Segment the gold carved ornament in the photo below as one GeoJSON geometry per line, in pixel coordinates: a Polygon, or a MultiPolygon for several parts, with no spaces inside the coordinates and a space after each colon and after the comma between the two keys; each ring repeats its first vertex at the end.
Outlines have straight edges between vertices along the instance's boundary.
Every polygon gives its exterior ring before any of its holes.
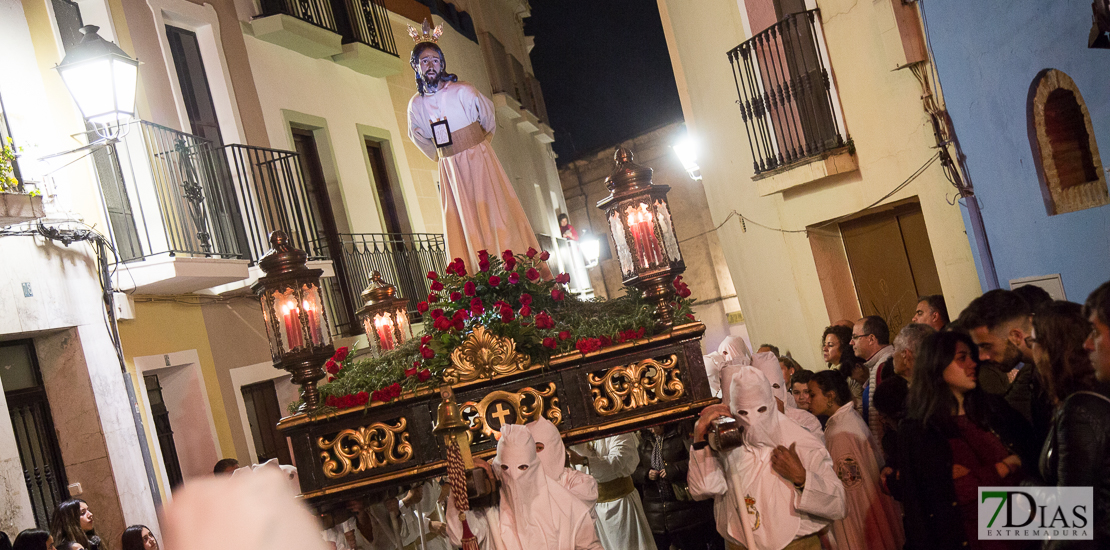
{"type": "Polygon", "coordinates": [[[498,376],[526,370],[532,366],[530,358],[526,354],[515,352],[515,341],[511,338],[498,336],[486,330],[484,326],[479,325],[451,354],[451,365],[444,371],[443,378],[445,383],[454,384],[498,376]]]}
{"type": "Polygon", "coordinates": [[[559,400],[556,396],[556,384],[550,381],[544,389],[525,387],[516,392],[500,391],[491,392],[477,402],[467,402],[461,405],[462,416],[470,418],[468,434],[472,445],[477,433],[488,438],[500,433],[489,426],[485,419],[490,405],[497,402],[498,406],[491,415],[503,422],[505,417],[513,414],[516,424],[525,424],[543,417],[557,425],[561,423],[563,414],[559,408],[559,400]],[[503,402],[508,404],[513,410],[507,410],[500,407],[503,402]],[[545,397],[549,399],[545,405],[545,397]]]}
{"type": "Polygon", "coordinates": [[[413,450],[409,440],[406,418],[400,417],[393,426],[382,422],[376,422],[364,427],[340,431],[330,442],[324,436],[317,439],[323,461],[322,470],[325,476],[330,479],[335,479],[374,468],[402,463],[412,458],[413,450]]]}
{"type": "Polygon", "coordinates": [[[618,365],[601,374],[597,373],[589,373],[587,377],[593,399],[593,408],[599,415],[606,416],[659,403],[677,400],[685,394],[685,386],[680,378],[681,370],[677,363],[677,356],[673,354],[661,360],[647,359],[628,365],[618,365]]]}

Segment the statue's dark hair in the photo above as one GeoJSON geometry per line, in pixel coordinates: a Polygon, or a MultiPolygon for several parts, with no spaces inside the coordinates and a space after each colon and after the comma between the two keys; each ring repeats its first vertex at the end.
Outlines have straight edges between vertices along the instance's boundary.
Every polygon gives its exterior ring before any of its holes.
{"type": "Polygon", "coordinates": [[[458,79],[457,75],[447,72],[445,58],[442,51],[437,44],[430,42],[421,42],[414,47],[410,56],[410,65],[415,73],[415,77],[418,93],[424,96],[426,92],[424,80],[419,69],[419,55],[428,49],[434,49],[437,53],[441,62],[441,71],[439,77],[440,81],[456,82],[458,79]]]}

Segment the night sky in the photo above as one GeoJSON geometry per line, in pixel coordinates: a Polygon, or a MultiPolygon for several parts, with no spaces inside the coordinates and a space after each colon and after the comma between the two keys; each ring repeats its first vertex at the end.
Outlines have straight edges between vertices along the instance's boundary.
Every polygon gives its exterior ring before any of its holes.
{"type": "Polygon", "coordinates": [[[534,72],[541,85],[551,125],[555,131],[554,149],[561,165],[593,150],[604,149],[656,127],[682,119],[681,107],[656,2],[652,0],[531,0],[531,17],[525,20],[525,34],[535,36],[535,46],[531,53],[534,72]]]}

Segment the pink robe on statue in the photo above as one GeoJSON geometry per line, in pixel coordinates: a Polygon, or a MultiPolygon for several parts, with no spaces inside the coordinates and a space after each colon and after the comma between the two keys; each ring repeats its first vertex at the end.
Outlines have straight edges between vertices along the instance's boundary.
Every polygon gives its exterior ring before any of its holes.
{"type": "Polygon", "coordinates": [[[414,95],[408,106],[409,138],[432,160],[438,159],[444,232],[449,260],[462,257],[470,273],[476,270],[479,250],[486,250],[495,258],[508,249],[524,254],[530,246],[540,250],[540,246],[510,180],[489,143],[497,126],[492,102],[471,85],[462,81],[445,83],[434,93],[414,95]],[[454,139],[455,133],[477,121],[486,135],[485,140],[463,151],[444,157],[434,144],[431,123],[443,118],[447,120],[454,139]]]}
{"type": "Polygon", "coordinates": [[[837,410],[828,420],[825,429],[827,445],[837,475],[844,486],[847,499],[847,517],[833,523],[832,530],[838,550],[894,550],[902,548],[905,540],[901,515],[892,497],[882,492],[879,474],[882,467],[882,455],[869,428],[851,402],[837,410]]]}

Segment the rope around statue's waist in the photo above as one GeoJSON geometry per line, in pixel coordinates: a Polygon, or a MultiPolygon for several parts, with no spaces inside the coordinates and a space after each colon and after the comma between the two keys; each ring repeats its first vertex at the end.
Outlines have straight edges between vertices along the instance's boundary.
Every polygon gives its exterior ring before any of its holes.
{"type": "Polygon", "coordinates": [[[458,130],[451,131],[452,144],[442,147],[438,147],[439,158],[454,156],[478,145],[486,140],[486,133],[479,122],[476,121],[458,130]]]}
{"type": "Polygon", "coordinates": [[[598,498],[597,502],[601,503],[615,501],[633,492],[635,488],[631,477],[626,476],[608,481],[598,483],[598,498]]]}

